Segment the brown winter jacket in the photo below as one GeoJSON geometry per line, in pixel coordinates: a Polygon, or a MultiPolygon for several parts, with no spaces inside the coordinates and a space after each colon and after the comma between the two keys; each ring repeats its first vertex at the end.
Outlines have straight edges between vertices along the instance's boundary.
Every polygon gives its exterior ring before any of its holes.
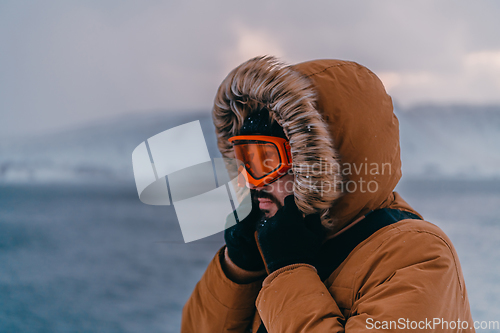
{"type": "MultiPolygon", "coordinates": [[[[226,277],[221,265],[224,255],[223,247],[212,261],[184,307],[181,332],[256,332],[262,321],[268,332],[335,332],[412,331],[417,324],[422,332],[458,332],[457,323],[466,332],[474,332],[464,280],[456,251],[448,238],[437,226],[422,220],[402,220],[377,231],[357,246],[326,280],[321,280],[314,267],[304,264],[291,265],[274,272],[263,280],[247,284],[237,284],[226,277]]],[[[216,97],[213,116],[220,149],[224,157],[234,157],[228,138],[237,134],[245,115],[264,105],[284,129],[290,141],[295,176],[294,193],[298,207],[306,214],[319,213],[331,230],[330,241],[334,241],[337,233],[372,210],[383,208],[393,208],[418,214],[393,190],[401,176],[398,121],[393,112],[392,102],[379,79],[368,69],[356,63],[336,60],[321,60],[286,66],[269,57],[252,59],[233,70],[223,82],[216,97]],[[315,166],[321,171],[314,174],[312,182],[300,168],[315,166]]]]}

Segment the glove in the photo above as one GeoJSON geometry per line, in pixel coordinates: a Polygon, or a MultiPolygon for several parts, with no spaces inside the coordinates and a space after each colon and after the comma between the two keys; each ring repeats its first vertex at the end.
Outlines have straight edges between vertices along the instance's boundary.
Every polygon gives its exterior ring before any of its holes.
{"type": "Polygon", "coordinates": [[[230,260],[239,267],[248,271],[259,271],[265,268],[263,261],[256,243],[254,234],[256,230],[256,225],[262,215],[261,211],[251,203],[252,207],[249,215],[229,228],[225,229],[224,236],[230,260]]]}
{"type": "Polygon", "coordinates": [[[314,214],[303,217],[302,213],[295,204],[294,196],[290,195],[285,198],[284,205],[274,216],[264,221],[257,226],[258,236],[258,241],[262,251],[269,273],[291,264],[304,263],[315,266],[315,259],[319,253],[321,244],[326,234],[326,230],[321,223],[320,215],[314,214]]]}

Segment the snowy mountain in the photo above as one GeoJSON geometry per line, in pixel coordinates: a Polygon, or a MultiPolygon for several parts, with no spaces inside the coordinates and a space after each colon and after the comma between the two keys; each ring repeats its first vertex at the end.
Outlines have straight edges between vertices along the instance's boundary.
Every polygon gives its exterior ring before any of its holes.
{"type": "MultiPolygon", "coordinates": [[[[131,159],[131,154],[135,147],[148,138],[167,129],[195,120],[200,120],[211,156],[216,157],[220,156],[216,146],[215,134],[210,112],[151,112],[122,116],[99,123],[91,123],[65,131],[14,142],[4,142],[0,144],[0,183],[11,183],[81,182],[88,183],[114,182],[134,184],[131,159]]],[[[485,179],[500,178],[500,107],[481,107],[459,106],[440,107],[436,106],[422,106],[404,110],[399,108],[395,110],[400,122],[403,172],[405,179],[485,179]]]]}
{"type": "Polygon", "coordinates": [[[53,134],[26,139],[15,143],[4,143],[0,145],[0,182],[7,183],[22,183],[33,182],[37,183],[56,182],[98,183],[107,182],[129,183],[135,186],[131,160],[132,151],[141,143],[150,137],[163,131],[195,120],[200,120],[209,151],[212,157],[220,156],[216,147],[214,129],[209,112],[180,112],[176,113],[158,112],[149,112],[141,114],[132,114],[119,117],[99,123],[93,123],[69,130],[53,134]]]}
{"type": "Polygon", "coordinates": [[[400,124],[401,151],[403,164],[403,176],[413,178],[445,178],[468,179],[500,178],[500,107],[486,107],[452,106],[443,107],[433,106],[420,106],[408,110],[396,111],[400,124]]]}

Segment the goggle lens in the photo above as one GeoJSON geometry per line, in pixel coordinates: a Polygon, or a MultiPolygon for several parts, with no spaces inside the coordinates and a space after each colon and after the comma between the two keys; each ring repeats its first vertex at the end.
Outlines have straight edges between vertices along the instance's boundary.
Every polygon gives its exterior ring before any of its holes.
{"type": "Polygon", "coordinates": [[[275,144],[272,143],[255,141],[255,142],[248,141],[238,142],[234,142],[234,147],[235,157],[243,163],[248,173],[255,179],[260,179],[273,172],[279,168],[282,163],[279,151],[275,144]]]}

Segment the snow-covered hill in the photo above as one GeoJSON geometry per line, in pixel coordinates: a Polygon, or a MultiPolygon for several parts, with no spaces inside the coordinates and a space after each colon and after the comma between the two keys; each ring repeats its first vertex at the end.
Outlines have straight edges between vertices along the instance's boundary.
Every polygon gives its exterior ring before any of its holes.
{"type": "Polygon", "coordinates": [[[98,123],[87,124],[77,128],[53,134],[7,143],[0,144],[0,182],[14,183],[81,182],[88,183],[117,182],[134,184],[131,155],[136,146],[150,137],[167,129],[196,120],[200,120],[209,150],[213,157],[220,156],[216,148],[214,129],[209,112],[180,112],[176,113],[168,112],[149,112],[141,114],[132,114],[98,123]]]}
{"type": "MultiPolygon", "coordinates": [[[[0,142],[0,182],[6,183],[29,182],[41,183],[50,182],[83,182],[87,183],[116,182],[134,184],[131,160],[132,151],[139,144],[148,138],[167,129],[195,120],[200,120],[210,153],[214,157],[220,156],[216,146],[214,130],[209,110],[204,112],[150,112],[139,114],[132,114],[98,123],[87,124],[71,130],[13,142],[0,142]]],[[[396,112],[400,121],[403,173],[405,178],[422,179],[432,178],[461,179],[500,179],[500,107],[474,107],[462,106],[446,107],[429,106],[404,110],[398,109],[396,112]]]]}
{"type": "Polygon", "coordinates": [[[500,178],[500,107],[481,107],[459,106],[440,107],[434,106],[424,106],[396,112],[400,121],[400,135],[403,166],[403,176],[413,178],[441,178],[472,179],[500,178]]]}

